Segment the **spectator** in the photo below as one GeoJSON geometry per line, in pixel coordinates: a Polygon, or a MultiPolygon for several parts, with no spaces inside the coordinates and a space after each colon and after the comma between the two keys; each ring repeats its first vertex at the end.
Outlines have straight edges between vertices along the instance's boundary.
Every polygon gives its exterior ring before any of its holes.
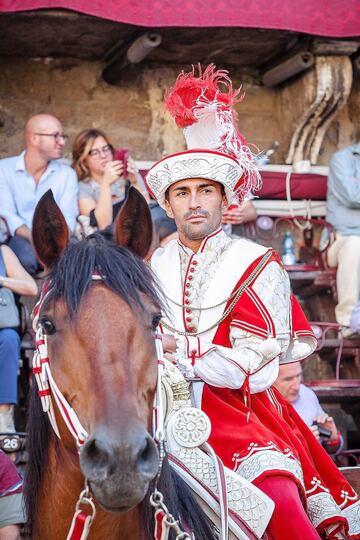
{"type": "Polygon", "coordinates": [[[73,147],[73,158],[72,165],[78,175],[79,183],[79,208],[81,216],[90,217],[87,224],[82,218],[83,225],[104,229],[112,224],[126,196],[127,187],[131,184],[147,196],[146,190],[138,172],[134,161],[129,157],[127,163],[127,168],[125,172],[123,162],[114,158],[114,149],[105,133],[97,129],[86,129],[77,135],[73,147]]]}
{"type": "Polygon", "coordinates": [[[25,150],[18,156],[11,157],[0,160],[0,189],[1,213],[6,220],[12,237],[9,244],[26,270],[32,275],[38,270],[38,263],[32,245],[32,238],[31,231],[33,215],[37,202],[47,190],[52,189],[56,201],[63,213],[71,231],[74,231],[77,213],[77,180],[74,172],[69,166],[57,161],[61,158],[67,137],[63,132],[62,126],[58,119],[51,115],[45,114],[37,114],[28,120],[25,127],[25,150]]]}
{"type": "MultiPolygon", "coordinates": [[[[359,299],[360,287],[360,142],[334,153],[330,162],[328,180],[327,205],[327,214],[326,218],[334,227],[336,231],[336,240],[330,247],[328,251],[328,261],[330,266],[337,266],[337,281],[338,303],[335,309],[336,319],[339,324],[349,327],[352,310],[359,299]]],[[[347,328],[343,332],[345,337],[351,337],[352,331],[347,328]]]]}
{"type": "Polygon", "coordinates": [[[177,228],[174,220],[168,217],[165,211],[159,204],[154,201],[151,201],[150,206],[151,215],[155,230],[155,239],[156,247],[162,247],[166,245],[170,240],[178,238],[177,228]]]}
{"type": "Polygon", "coordinates": [[[20,529],[19,525],[26,522],[23,503],[22,490],[23,483],[14,465],[5,453],[0,450],[0,540],[20,540],[20,529]]]}
{"type": "MultiPolygon", "coordinates": [[[[17,402],[17,381],[18,365],[20,354],[20,339],[17,331],[13,328],[0,328],[0,433],[15,431],[13,416],[13,410],[14,406],[17,402]]],[[[35,282],[31,276],[24,270],[15,254],[11,250],[8,246],[2,245],[0,248],[0,287],[5,287],[16,293],[26,295],[37,295],[37,287],[35,282]]]]}
{"type": "Polygon", "coordinates": [[[222,219],[222,223],[227,224],[236,225],[240,225],[255,220],[257,216],[257,212],[255,207],[251,199],[247,199],[242,202],[242,204],[233,204],[227,209],[223,212],[222,219]]]}
{"type": "Polygon", "coordinates": [[[280,392],[285,399],[293,406],[299,415],[312,431],[314,435],[324,447],[330,455],[340,450],[343,444],[343,440],[335,425],[333,418],[327,415],[322,408],[316,395],[311,389],[302,384],[302,368],[299,362],[280,365],[279,375],[274,385],[280,392]],[[324,428],[332,433],[328,439],[321,436],[319,432],[319,428],[324,428]]]}

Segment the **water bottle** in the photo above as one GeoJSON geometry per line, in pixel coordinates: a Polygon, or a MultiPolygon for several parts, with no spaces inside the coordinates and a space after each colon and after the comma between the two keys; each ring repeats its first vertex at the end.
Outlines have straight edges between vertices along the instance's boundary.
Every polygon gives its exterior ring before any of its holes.
{"type": "Polygon", "coordinates": [[[296,265],[296,262],[295,247],[293,237],[290,231],[286,231],[284,237],[282,245],[282,263],[286,266],[296,265]]]}

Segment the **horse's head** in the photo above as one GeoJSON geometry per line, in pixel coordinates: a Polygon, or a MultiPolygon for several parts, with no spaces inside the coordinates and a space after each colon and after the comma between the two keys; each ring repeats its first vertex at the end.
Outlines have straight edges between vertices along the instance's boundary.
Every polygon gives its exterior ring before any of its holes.
{"type": "MultiPolygon", "coordinates": [[[[52,375],[60,391],[76,413],[89,436],[80,450],[80,464],[83,475],[87,478],[95,498],[106,509],[114,511],[126,511],[141,501],[147,492],[149,483],[157,474],[159,455],[151,435],[152,409],[157,380],[157,360],[153,333],[160,319],[160,304],[150,272],[141,259],[148,251],[151,241],[151,217],[146,203],[136,190],[131,189],[128,198],[115,222],[115,243],[107,242],[98,233],[79,242],[69,242],[68,226],[50,191],[44,195],[36,208],[33,225],[34,245],[40,259],[49,271],[49,288],[40,308],[39,321],[46,337],[52,375]]],[[[55,406],[55,415],[63,443],[70,452],[77,448],[55,406]]]]}

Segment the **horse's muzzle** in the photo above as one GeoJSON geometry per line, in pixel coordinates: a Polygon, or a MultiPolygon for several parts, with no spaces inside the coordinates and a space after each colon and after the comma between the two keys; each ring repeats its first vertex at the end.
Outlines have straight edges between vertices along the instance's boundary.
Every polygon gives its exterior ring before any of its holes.
{"type": "Polygon", "coordinates": [[[99,426],[80,450],[80,463],[83,474],[88,480],[93,493],[98,502],[107,510],[114,511],[126,511],[140,503],[144,497],[148,489],[150,481],[155,477],[159,466],[159,457],[156,445],[147,431],[141,426],[132,425],[125,433],[115,432],[104,426],[99,426]]]}

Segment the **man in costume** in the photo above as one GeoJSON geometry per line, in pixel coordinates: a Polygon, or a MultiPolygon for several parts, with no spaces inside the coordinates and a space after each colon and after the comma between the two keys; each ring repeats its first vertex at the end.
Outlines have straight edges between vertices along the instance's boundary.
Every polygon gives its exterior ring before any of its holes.
{"type": "Polygon", "coordinates": [[[151,264],[163,288],[168,307],[161,323],[164,350],[188,378],[201,380],[192,384],[194,401],[210,418],[212,427],[209,442],[225,465],[256,485],[275,501],[275,510],[268,528],[269,537],[277,540],[318,539],[319,535],[331,539],[360,539],[360,503],[357,496],[294,410],[272,386],[278,375],[279,364],[302,360],[315,349],[316,342],[298,302],[291,294],[288,277],[276,252],[245,240],[232,240],[221,229],[221,212],[236,199],[241,202],[247,191],[254,191],[259,183],[259,175],[245,141],[237,129],[233,106],[238,101],[239,91],[234,91],[226,71],[218,71],[211,65],[196,78],[195,73],[181,74],[166,100],[167,108],[184,130],[188,150],[164,158],[153,166],[146,178],[149,191],[175,220],[180,237],[154,253],[151,264]]]}

